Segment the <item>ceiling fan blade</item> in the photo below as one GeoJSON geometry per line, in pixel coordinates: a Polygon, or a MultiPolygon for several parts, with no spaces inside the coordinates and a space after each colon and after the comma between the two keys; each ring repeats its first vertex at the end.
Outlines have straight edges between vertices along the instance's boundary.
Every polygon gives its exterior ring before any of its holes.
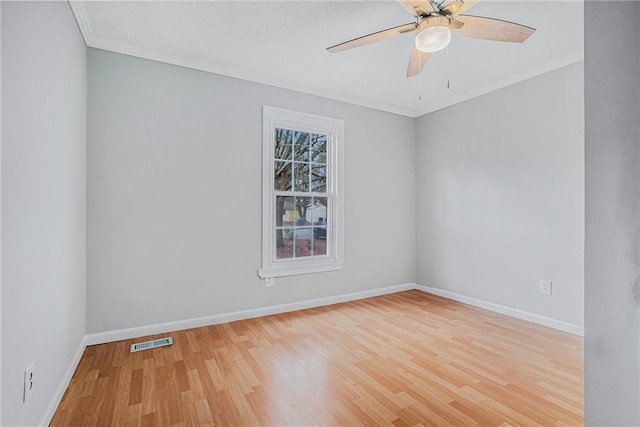
{"type": "Polygon", "coordinates": [[[430,54],[419,51],[414,45],[410,58],[407,70],[407,77],[412,77],[419,74],[421,72],[429,58],[430,54]]]}
{"type": "Polygon", "coordinates": [[[448,25],[450,29],[459,29],[463,27],[464,25],[464,23],[463,22],[456,19],[450,19],[449,21],[449,25],[448,25]]]}
{"type": "Polygon", "coordinates": [[[397,0],[412,16],[425,16],[431,13],[437,13],[438,11],[437,7],[433,5],[427,0],[397,0]]]}
{"type": "Polygon", "coordinates": [[[386,39],[408,32],[415,31],[417,27],[417,23],[413,22],[402,25],[359,37],[327,48],[327,50],[333,53],[353,48],[380,41],[386,39]]]}
{"type": "Polygon", "coordinates": [[[446,0],[438,5],[438,8],[446,14],[450,16],[456,16],[463,13],[467,11],[477,4],[481,0],[446,0]]]}
{"type": "Polygon", "coordinates": [[[517,42],[521,43],[527,40],[535,31],[535,29],[527,26],[507,21],[491,18],[467,15],[459,15],[455,19],[464,23],[463,27],[458,29],[451,28],[453,34],[474,38],[496,41],[509,42],[517,42]]]}

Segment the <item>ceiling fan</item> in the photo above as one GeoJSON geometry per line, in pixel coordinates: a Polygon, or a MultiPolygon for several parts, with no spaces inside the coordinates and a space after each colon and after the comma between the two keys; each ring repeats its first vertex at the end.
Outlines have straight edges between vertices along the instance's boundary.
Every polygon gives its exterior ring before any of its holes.
{"type": "Polygon", "coordinates": [[[435,0],[398,0],[401,5],[415,17],[416,21],[356,38],[327,48],[328,52],[337,52],[365,45],[410,32],[417,32],[407,71],[407,77],[418,75],[424,67],[431,53],[444,49],[450,42],[452,34],[487,40],[509,42],[524,42],[534,33],[536,29],[523,25],[498,19],[462,14],[477,4],[481,0],[445,0],[439,3],[435,0]]]}

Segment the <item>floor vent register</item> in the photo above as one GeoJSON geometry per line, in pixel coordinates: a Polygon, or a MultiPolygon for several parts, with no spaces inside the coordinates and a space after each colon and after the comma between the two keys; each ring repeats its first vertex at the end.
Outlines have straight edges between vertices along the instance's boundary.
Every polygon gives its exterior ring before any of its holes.
{"type": "Polygon", "coordinates": [[[131,349],[131,353],[155,348],[173,345],[173,341],[172,337],[167,337],[150,341],[142,342],[143,343],[132,344],[131,349]]]}

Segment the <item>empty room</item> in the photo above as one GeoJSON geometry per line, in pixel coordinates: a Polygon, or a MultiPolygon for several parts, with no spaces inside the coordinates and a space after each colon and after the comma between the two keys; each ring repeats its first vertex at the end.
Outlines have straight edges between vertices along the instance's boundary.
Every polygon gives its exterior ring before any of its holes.
{"type": "Polygon", "coordinates": [[[640,426],[640,70],[640,2],[489,0],[273,1],[0,1],[0,169],[0,426],[112,426],[513,425],[640,426]]]}

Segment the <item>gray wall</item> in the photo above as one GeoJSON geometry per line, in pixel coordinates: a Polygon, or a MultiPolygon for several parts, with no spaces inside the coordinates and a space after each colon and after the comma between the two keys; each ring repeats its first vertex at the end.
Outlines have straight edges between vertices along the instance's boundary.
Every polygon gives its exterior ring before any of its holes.
{"type": "Polygon", "coordinates": [[[419,118],[416,122],[417,202],[417,282],[421,285],[433,287],[578,325],[583,325],[584,146],[583,91],[583,63],[578,63],[419,118]],[[539,293],[538,279],[553,280],[553,295],[549,297],[539,293]]]}
{"type": "Polygon", "coordinates": [[[2,172],[1,162],[2,156],[2,111],[2,89],[3,85],[2,70],[2,57],[1,53],[2,45],[2,7],[0,4],[0,425],[2,422],[2,369],[1,363],[2,357],[2,318],[1,314],[2,300],[2,247],[1,243],[2,237],[2,215],[1,211],[2,205],[2,178],[1,180],[2,172]]]}
{"type": "Polygon", "coordinates": [[[2,2],[2,257],[2,425],[33,425],[39,422],[63,377],[85,333],[85,245],[86,133],[86,48],[68,4],[64,2],[30,3],[2,2]],[[31,361],[35,361],[35,390],[28,403],[22,404],[23,372],[31,361]]]}
{"type": "Polygon", "coordinates": [[[585,6],[586,189],[585,358],[585,420],[587,425],[640,425],[640,176],[640,25],[640,2],[606,2],[586,1],[585,6]]]}
{"type": "Polygon", "coordinates": [[[92,333],[192,318],[373,289],[414,281],[415,217],[414,123],[412,119],[303,94],[90,48],[88,58],[89,133],[88,156],[87,330],[92,333]],[[276,279],[275,287],[266,288],[256,274],[261,262],[261,121],[263,104],[345,119],[345,262],[343,271],[276,279]]]}

